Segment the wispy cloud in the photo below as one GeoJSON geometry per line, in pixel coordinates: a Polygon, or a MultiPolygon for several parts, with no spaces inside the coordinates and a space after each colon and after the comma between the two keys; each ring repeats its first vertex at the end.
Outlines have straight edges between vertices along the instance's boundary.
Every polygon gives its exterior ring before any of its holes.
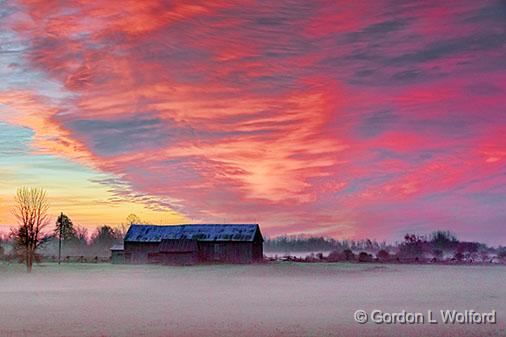
{"type": "Polygon", "coordinates": [[[1,12],[0,38],[9,40],[11,47],[0,49],[0,74],[8,73],[6,84],[0,84],[0,119],[34,130],[34,145],[40,151],[66,157],[122,179],[120,183],[102,180],[118,197],[171,207],[198,221],[260,221],[270,234],[307,232],[334,235],[391,238],[407,228],[429,229],[444,227],[495,242],[506,239],[506,232],[499,227],[506,219],[493,185],[506,186],[504,130],[506,33],[504,3],[464,1],[457,4],[389,2],[353,3],[282,1],[271,3],[220,1],[166,3],[162,1],[82,2],[10,1],[1,12]]]}

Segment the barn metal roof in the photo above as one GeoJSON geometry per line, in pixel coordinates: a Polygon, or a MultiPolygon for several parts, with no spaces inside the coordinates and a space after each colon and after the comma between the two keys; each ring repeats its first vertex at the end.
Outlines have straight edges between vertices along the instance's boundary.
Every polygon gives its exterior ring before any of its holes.
{"type": "Polygon", "coordinates": [[[204,241],[254,241],[255,234],[260,231],[258,224],[205,224],[193,225],[189,224],[161,226],[153,225],[142,225],[132,224],[124,238],[124,242],[157,242],[168,239],[184,239],[204,241]]]}
{"type": "Polygon", "coordinates": [[[159,247],[159,253],[183,253],[194,252],[198,250],[197,244],[197,240],[190,240],[186,239],[176,240],[168,239],[170,240],[162,240],[159,247]]]}

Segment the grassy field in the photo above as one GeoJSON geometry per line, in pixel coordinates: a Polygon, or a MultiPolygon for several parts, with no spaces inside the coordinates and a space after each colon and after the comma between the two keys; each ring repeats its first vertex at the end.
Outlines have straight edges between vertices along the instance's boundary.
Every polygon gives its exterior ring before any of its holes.
{"type": "Polygon", "coordinates": [[[266,265],[173,267],[94,264],[44,264],[36,266],[32,274],[25,274],[23,266],[0,264],[0,336],[249,336],[506,336],[506,266],[459,266],[271,263],[266,265]],[[360,325],[353,320],[353,313],[358,309],[397,312],[402,310],[426,312],[430,309],[438,313],[442,309],[487,311],[496,310],[498,323],[494,325],[381,325],[370,323],[360,325]]]}

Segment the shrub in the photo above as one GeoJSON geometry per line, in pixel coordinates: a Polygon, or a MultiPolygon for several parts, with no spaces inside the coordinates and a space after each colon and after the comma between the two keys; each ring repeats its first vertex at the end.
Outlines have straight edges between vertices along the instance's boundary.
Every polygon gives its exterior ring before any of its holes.
{"type": "Polygon", "coordinates": [[[377,258],[381,261],[385,261],[389,260],[390,256],[390,254],[385,250],[380,250],[377,254],[377,258]]]}
{"type": "Polygon", "coordinates": [[[304,260],[307,262],[315,262],[316,260],[315,255],[314,253],[310,253],[310,254],[306,256],[304,260]]]}
{"type": "Polygon", "coordinates": [[[327,258],[329,262],[337,262],[342,260],[342,255],[339,251],[335,250],[331,252],[330,252],[327,258]]]}
{"type": "Polygon", "coordinates": [[[361,262],[372,262],[372,255],[365,252],[360,252],[358,257],[358,261],[361,262]]]}
{"type": "Polygon", "coordinates": [[[355,254],[349,249],[345,249],[342,254],[345,261],[351,261],[355,259],[355,254]]]}

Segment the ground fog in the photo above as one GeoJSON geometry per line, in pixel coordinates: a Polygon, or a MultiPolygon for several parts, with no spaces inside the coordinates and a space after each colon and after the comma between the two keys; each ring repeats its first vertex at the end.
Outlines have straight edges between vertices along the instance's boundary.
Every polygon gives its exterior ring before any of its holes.
{"type": "Polygon", "coordinates": [[[32,274],[25,274],[21,265],[0,265],[0,336],[236,336],[495,336],[506,336],[506,266],[383,265],[353,264],[300,264],[279,262],[264,265],[172,267],[93,264],[43,264],[35,267],[32,274]],[[446,309],[486,311],[496,310],[498,323],[494,325],[379,325],[371,323],[360,325],[353,320],[353,313],[358,309],[397,312],[404,310],[415,312],[446,309]]]}

